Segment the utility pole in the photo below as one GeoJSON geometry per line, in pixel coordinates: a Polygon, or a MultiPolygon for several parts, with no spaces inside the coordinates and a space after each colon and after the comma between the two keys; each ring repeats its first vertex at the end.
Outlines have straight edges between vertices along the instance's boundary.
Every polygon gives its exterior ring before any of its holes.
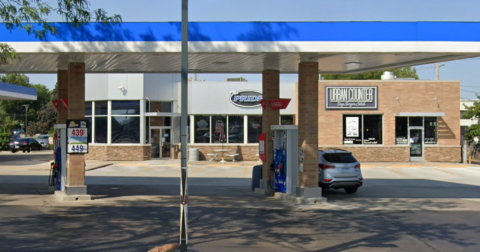
{"type": "Polygon", "coordinates": [[[444,64],[437,63],[435,64],[436,74],[436,80],[439,80],[440,76],[440,70],[439,72],[440,67],[444,66],[444,64]]]}
{"type": "Polygon", "coordinates": [[[27,136],[27,115],[29,104],[23,104],[25,105],[21,105],[25,107],[25,136],[27,136]]]}

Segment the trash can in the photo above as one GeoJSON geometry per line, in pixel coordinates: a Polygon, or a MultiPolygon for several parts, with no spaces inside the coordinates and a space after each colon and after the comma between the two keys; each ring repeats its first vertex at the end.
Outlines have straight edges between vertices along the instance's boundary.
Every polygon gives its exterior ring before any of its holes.
{"type": "Polygon", "coordinates": [[[199,149],[197,148],[193,148],[189,149],[189,161],[199,161],[199,149]]]}
{"type": "Polygon", "coordinates": [[[252,170],[252,179],[251,190],[254,191],[255,189],[260,187],[260,180],[262,177],[262,165],[256,165],[258,166],[254,166],[252,170]]]}

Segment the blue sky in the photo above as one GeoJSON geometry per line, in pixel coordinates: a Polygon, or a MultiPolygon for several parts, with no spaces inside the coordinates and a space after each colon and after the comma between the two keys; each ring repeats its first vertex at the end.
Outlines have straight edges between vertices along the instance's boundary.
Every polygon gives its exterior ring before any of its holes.
{"type": "MultiPolygon", "coordinates": [[[[480,1],[474,0],[370,0],[189,0],[189,21],[480,21],[480,1]]],[[[103,8],[110,14],[120,14],[124,21],[181,21],[181,0],[90,0],[93,8],[103,8]]],[[[477,73],[480,69],[480,58],[468,59],[441,63],[444,65],[440,68],[440,80],[461,80],[461,98],[475,98],[475,92],[480,92],[480,86],[477,73]]],[[[250,81],[261,81],[261,75],[255,74],[198,74],[196,78],[211,81],[222,81],[229,77],[243,77],[250,81]]],[[[57,75],[35,74],[29,74],[31,82],[44,84],[51,88],[55,85],[57,75]]],[[[417,66],[417,71],[421,79],[428,80],[435,80],[435,69],[433,64],[417,66]]],[[[281,81],[297,81],[297,75],[281,75],[281,81]]],[[[57,17],[53,16],[51,21],[60,21],[57,17]]],[[[53,3],[57,0],[48,0],[53,3]]]]}

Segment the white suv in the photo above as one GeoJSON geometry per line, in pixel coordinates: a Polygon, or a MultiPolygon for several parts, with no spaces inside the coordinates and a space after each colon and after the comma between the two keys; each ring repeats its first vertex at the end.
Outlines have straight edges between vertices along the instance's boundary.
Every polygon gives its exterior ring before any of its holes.
{"type": "Polygon", "coordinates": [[[363,178],[361,173],[360,164],[353,156],[352,153],[344,150],[336,149],[330,149],[326,150],[318,151],[319,156],[318,165],[319,186],[325,189],[330,188],[337,189],[342,188],[349,194],[355,193],[359,187],[363,185],[363,178]]]}

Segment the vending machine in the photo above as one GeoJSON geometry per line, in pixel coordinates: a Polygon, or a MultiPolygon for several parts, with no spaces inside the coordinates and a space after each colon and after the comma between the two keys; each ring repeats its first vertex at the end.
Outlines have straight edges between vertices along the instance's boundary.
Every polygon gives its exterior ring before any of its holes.
{"type": "Polygon", "coordinates": [[[273,132],[274,170],[274,188],[276,192],[280,192],[292,195],[296,195],[296,188],[298,185],[298,169],[299,161],[298,157],[299,152],[298,139],[298,126],[294,125],[272,125],[271,129],[273,132]]]}

